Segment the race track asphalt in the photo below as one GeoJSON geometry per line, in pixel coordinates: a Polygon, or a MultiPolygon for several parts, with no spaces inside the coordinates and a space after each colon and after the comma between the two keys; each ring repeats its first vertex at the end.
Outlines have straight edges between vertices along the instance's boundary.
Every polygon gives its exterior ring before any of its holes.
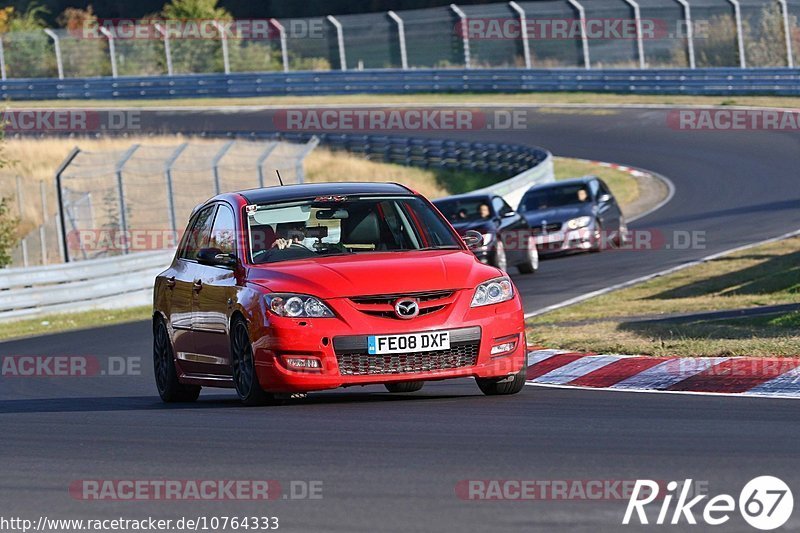
{"type": "MultiPolygon", "coordinates": [[[[286,406],[251,409],[240,407],[228,391],[204,394],[196,405],[166,408],[158,400],[151,378],[149,326],[143,322],[2,343],[1,355],[90,355],[104,361],[109,357],[142,358],[140,376],[45,379],[2,378],[0,390],[0,431],[1,436],[0,516],[80,518],[278,515],[285,531],[617,531],[625,509],[625,501],[463,501],[455,490],[461,480],[681,480],[689,478],[706,483],[710,492],[737,495],[746,481],[758,475],[775,474],[800,491],[800,470],[795,465],[800,433],[800,412],[795,401],[707,396],[642,394],[527,387],[519,396],[504,398],[484,398],[470,379],[429,385],[414,395],[391,395],[376,387],[316,394],[286,406]],[[323,499],[267,502],[98,502],[74,500],[67,491],[71,482],[83,479],[273,479],[288,487],[291,480],[320,480],[323,499]]],[[[705,232],[706,245],[703,249],[623,251],[568,257],[543,262],[540,273],[530,277],[514,276],[529,311],[591,291],[800,227],[800,135],[788,132],[684,132],[668,128],[665,109],[624,109],[602,114],[572,109],[542,111],[532,110],[526,131],[474,131],[458,133],[469,139],[523,142],[545,146],[557,155],[605,160],[641,167],[668,176],[676,186],[675,198],[659,211],[634,223],[632,229],[705,232]]],[[[250,110],[237,114],[210,111],[192,116],[159,111],[175,130],[256,131],[271,111],[250,110]]],[[[739,516],[719,530],[751,531],[739,516]]]]}

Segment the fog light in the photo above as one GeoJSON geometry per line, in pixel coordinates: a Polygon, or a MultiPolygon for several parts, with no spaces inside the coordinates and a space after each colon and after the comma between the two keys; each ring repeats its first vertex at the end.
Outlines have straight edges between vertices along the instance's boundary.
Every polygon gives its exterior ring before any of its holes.
{"type": "Polygon", "coordinates": [[[496,345],[491,348],[490,355],[496,355],[512,351],[516,348],[516,341],[511,341],[513,342],[508,342],[496,345]]]}
{"type": "Polygon", "coordinates": [[[321,369],[322,365],[320,360],[316,358],[304,358],[290,357],[285,359],[287,366],[291,368],[302,369],[321,369]]]}

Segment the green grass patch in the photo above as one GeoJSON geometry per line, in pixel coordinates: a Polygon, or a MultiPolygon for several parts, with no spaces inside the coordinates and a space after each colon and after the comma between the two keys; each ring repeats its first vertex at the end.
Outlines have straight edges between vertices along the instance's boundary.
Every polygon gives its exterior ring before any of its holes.
{"type": "Polygon", "coordinates": [[[6,322],[0,330],[0,340],[6,340],[20,337],[37,336],[71,330],[84,329],[150,319],[152,315],[152,307],[147,306],[116,310],[95,310],[63,314],[57,314],[44,316],[33,319],[25,319],[6,322]]]}
{"type": "Polygon", "coordinates": [[[800,313],[718,320],[670,321],[668,317],[657,321],[641,319],[673,314],[747,308],[800,302],[800,236],[732,254],[635,286],[604,295],[530,319],[527,323],[530,341],[534,344],[557,348],[585,351],[656,355],[703,356],[754,355],[800,356],[800,313]]]}

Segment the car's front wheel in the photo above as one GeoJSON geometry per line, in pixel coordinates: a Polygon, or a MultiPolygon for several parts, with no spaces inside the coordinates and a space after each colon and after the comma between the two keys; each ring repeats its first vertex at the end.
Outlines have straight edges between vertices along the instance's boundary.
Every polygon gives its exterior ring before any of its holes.
{"type": "Polygon", "coordinates": [[[264,391],[259,384],[255,368],[255,364],[252,346],[246,321],[240,317],[236,317],[231,326],[232,377],[237,394],[244,404],[250,406],[264,405],[275,400],[274,396],[264,391]]]}
{"type": "Polygon", "coordinates": [[[539,265],[539,257],[537,245],[534,237],[530,236],[528,239],[526,254],[526,261],[516,266],[521,274],[531,274],[537,272],[539,265]]]}
{"type": "Polygon", "coordinates": [[[494,259],[492,265],[498,268],[504,272],[508,271],[507,270],[507,257],[504,245],[502,241],[499,237],[495,246],[494,255],[494,259]]]}
{"type": "Polygon", "coordinates": [[[404,382],[386,383],[385,388],[391,393],[407,393],[419,391],[423,388],[424,382],[422,381],[412,381],[408,382],[404,382]]]}
{"type": "Polygon", "coordinates": [[[476,378],[477,385],[484,394],[488,396],[497,395],[509,395],[519,393],[524,387],[526,380],[526,369],[524,366],[520,371],[511,378],[476,378]]]}
{"type": "Polygon", "coordinates": [[[192,402],[197,400],[201,390],[200,386],[180,384],[178,378],[174,360],[172,347],[165,322],[160,318],[154,326],[153,359],[155,380],[161,400],[168,403],[179,402],[192,402]]]}

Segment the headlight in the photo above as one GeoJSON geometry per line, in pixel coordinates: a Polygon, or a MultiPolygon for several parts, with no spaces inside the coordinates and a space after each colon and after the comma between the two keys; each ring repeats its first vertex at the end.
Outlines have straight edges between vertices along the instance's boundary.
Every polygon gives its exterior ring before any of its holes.
{"type": "Polygon", "coordinates": [[[282,293],[278,294],[268,294],[266,297],[267,306],[271,312],[279,316],[294,318],[320,318],[333,317],[334,315],[330,309],[321,301],[315,297],[299,294],[282,293]]]}
{"type": "Polygon", "coordinates": [[[484,233],[482,234],[483,242],[483,246],[487,246],[491,243],[494,238],[494,234],[492,233],[484,233]]]}
{"type": "Polygon", "coordinates": [[[480,284],[476,289],[471,305],[471,307],[476,307],[500,303],[512,299],[514,295],[513,286],[508,277],[500,277],[480,284]]]}
{"type": "Polygon", "coordinates": [[[588,226],[591,222],[591,217],[587,216],[581,216],[567,221],[566,226],[569,230],[574,230],[588,226]]]}

